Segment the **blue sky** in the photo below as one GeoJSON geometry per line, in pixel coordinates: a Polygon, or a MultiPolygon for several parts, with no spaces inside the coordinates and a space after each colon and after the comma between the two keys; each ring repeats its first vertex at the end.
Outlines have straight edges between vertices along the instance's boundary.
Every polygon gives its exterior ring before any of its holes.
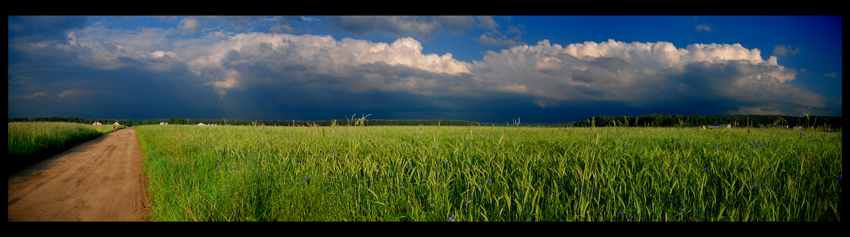
{"type": "Polygon", "coordinates": [[[688,115],[765,114],[842,116],[841,16],[333,16],[8,16],[8,55],[9,117],[35,117],[44,116],[128,119],[159,119],[173,116],[192,119],[309,120],[343,119],[354,114],[372,114],[372,119],[451,119],[503,123],[519,117],[524,122],[570,122],[597,115],[677,114],[688,115]]]}

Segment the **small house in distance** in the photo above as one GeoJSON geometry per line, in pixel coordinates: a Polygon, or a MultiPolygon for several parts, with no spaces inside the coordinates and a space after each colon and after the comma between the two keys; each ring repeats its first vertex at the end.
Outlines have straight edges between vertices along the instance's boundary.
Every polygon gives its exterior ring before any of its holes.
{"type": "Polygon", "coordinates": [[[96,121],[97,122],[95,122],[91,125],[103,125],[101,123],[96,121]]]}
{"type": "Polygon", "coordinates": [[[200,126],[206,126],[206,124],[200,123],[196,125],[200,126]]]}
{"type": "Polygon", "coordinates": [[[117,121],[112,125],[119,126],[120,125],[117,121]]]}
{"type": "Polygon", "coordinates": [[[166,122],[160,122],[160,125],[168,125],[168,123],[166,122]]]}

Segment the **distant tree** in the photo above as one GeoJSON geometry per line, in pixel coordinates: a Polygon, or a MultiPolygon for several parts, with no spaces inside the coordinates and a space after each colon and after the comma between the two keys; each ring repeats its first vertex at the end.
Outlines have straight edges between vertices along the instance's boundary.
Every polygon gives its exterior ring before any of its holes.
{"type": "Polygon", "coordinates": [[[173,116],[169,119],[168,124],[176,124],[176,118],[173,116]]]}
{"type": "Polygon", "coordinates": [[[187,124],[187,120],[183,118],[180,118],[175,120],[176,122],[174,123],[179,124],[187,124]]]}

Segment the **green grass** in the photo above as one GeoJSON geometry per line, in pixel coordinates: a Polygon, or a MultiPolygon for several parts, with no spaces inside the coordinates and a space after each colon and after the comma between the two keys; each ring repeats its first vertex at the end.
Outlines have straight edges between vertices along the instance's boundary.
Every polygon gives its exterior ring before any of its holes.
{"type": "Polygon", "coordinates": [[[142,126],[136,129],[144,154],[144,162],[152,203],[151,218],[157,221],[448,221],[452,215],[455,221],[826,221],[840,221],[842,191],[839,177],[842,173],[841,133],[789,130],[715,130],[660,128],[595,128],[413,127],[255,127],[142,126]]]}
{"type": "MultiPolygon", "coordinates": [[[[8,159],[11,161],[7,169],[7,173],[15,172],[26,166],[31,165],[85,142],[96,138],[112,131],[112,125],[102,125],[98,126],[74,123],[60,122],[8,122],[8,159]]],[[[124,128],[124,126],[119,126],[119,128],[124,128]]]]}

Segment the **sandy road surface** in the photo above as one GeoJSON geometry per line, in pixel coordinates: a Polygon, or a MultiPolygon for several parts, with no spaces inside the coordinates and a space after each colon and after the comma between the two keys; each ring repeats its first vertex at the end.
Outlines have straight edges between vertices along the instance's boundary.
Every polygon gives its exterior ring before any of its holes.
{"type": "Polygon", "coordinates": [[[8,177],[8,221],[146,221],[148,216],[147,210],[150,206],[145,193],[146,181],[142,164],[142,154],[134,128],[125,128],[82,144],[8,177]]]}

